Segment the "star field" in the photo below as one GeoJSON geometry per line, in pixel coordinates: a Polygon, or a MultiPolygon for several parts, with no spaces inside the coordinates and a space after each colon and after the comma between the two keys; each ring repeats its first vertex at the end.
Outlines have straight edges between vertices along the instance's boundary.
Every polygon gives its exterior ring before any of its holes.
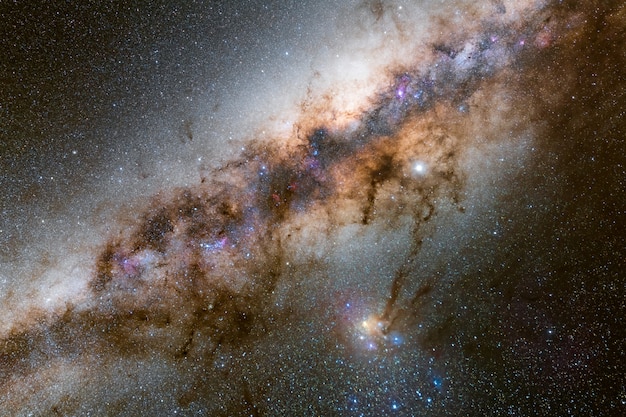
{"type": "Polygon", "coordinates": [[[367,416],[464,415],[616,416],[626,413],[625,330],[626,260],[625,55],[626,8],[618,2],[456,1],[445,4],[357,0],[346,2],[113,2],[109,4],[19,3],[1,4],[0,69],[0,303],[0,415],[322,415],[367,416]]]}

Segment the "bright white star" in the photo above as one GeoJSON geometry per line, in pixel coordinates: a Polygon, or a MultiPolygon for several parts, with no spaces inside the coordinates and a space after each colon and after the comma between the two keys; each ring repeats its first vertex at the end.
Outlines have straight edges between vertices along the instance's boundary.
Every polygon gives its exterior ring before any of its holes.
{"type": "Polygon", "coordinates": [[[423,162],[419,161],[413,165],[413,171],[418,174],[424,174],[426,171],[426,166],[423,162]]]}

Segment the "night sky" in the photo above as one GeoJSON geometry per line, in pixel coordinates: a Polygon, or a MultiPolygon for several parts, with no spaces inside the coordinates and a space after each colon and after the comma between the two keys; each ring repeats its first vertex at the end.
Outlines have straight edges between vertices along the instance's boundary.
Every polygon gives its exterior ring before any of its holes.
{"type": "Polygon", "coordinates": [[[407,416],[626,416],[626,7],[619,1],[480,0],[420,1],[141,1],[15,1],[0,4],[0,415],[407,416]]]}

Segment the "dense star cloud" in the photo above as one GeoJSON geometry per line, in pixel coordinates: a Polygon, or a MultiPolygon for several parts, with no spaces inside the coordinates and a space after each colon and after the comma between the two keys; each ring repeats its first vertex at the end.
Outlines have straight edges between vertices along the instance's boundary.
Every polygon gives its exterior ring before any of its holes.
{"type": "Polygon", "coordinates": [[[624,147],[626,9],[617,2],[525,1],[389,2],[197,2],[176,6],[163,2],[114,2],[104,5],[53,2],[40,8],[19,2],[0,6],[3,23],[0,106],[2,145],[0,344],[0,410],[7,415],[619,415],[626,412],[625,342],[626,166],[624,147]]]}

